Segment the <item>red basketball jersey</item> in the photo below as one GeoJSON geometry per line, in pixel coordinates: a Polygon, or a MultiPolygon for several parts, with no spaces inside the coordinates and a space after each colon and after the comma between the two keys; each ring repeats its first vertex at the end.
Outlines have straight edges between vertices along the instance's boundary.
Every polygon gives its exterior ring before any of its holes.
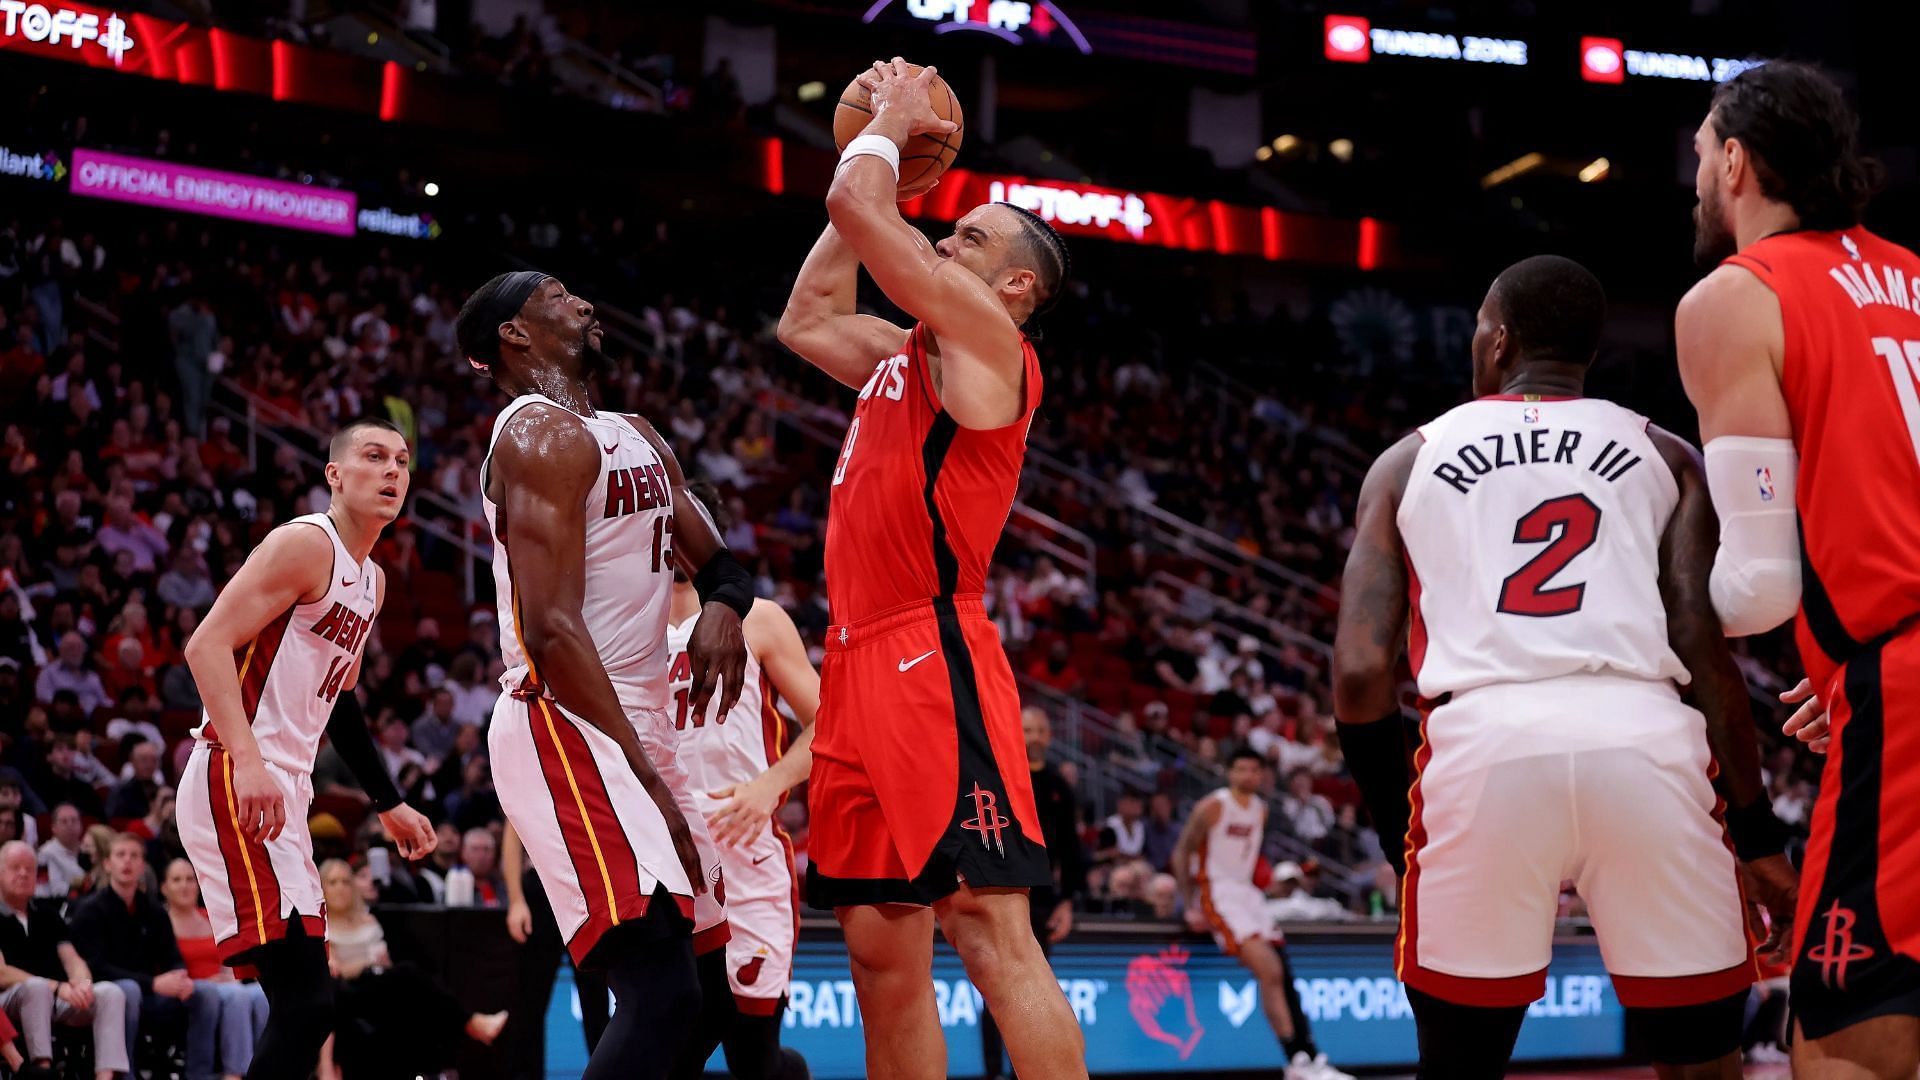
{"type": "Polygon", "coordinates": [[[1782,381],[1800,464],[1796,491],[1803,543],[1803,592],[1796,634],[1804,665],[1815,686],[1822,688],[1838,666],[1865,644],[1903,627],[1920,615],[1920,392],[1920,257],[1857,227],[1839,231],[1796,231],[1762,239],[1726,260],[1757,275],[1780,298],[1785,336],[1782,381]]]}
{"type": "Polygon", "coordinates": [[[901,351],[878,365],[862,390],[833,475],[825,558],[831,617],[836,624],[849,625],[896,607],[935,598],[983,594],[991,555],[1009,516],[1025,456],[1028,429],[1043,389],[1036,352],[1022,336],[1026,397],[1020,418],[1005,427],[983,431],[961,428],[939,404],[928,369],[925,325],[915,325],[901,351]]]}

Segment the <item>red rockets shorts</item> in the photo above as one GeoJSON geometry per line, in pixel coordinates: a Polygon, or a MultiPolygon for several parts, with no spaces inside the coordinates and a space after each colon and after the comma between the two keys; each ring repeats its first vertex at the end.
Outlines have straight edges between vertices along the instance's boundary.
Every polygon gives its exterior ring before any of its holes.
{"type": "Polygon", "coordinates": [[[1052,881],[1027,767],[1018,694],[1001,642],[978,597],[923,601],[828,631],[810,781],[809,902],[818,908],[887,903],[930,904],[953,893],[962,881],[973,887],[1039,887],[1052,881]]]}
{"type": "Polygon", "coordinates": [[[1791,989],[1793,1010],[1806,1036],[1819,1039],[1859,1022],[1885,1015],[1920,1016],[1920,627],[1911,626],[1852,655],[1821,690],[1830,707],[1832,743],[1825,763],[1801,877],[1791,989]]]}

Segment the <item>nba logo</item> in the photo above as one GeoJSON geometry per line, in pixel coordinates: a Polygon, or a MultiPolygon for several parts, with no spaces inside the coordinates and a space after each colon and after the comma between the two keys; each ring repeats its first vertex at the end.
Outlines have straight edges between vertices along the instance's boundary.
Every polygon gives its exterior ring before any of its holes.
{"type": "Polygon", "coordinates": [[[1764,502],[1770,502],[1775,499],[1776,494],[1772,479],[1770,467],[1759,467],[1755,471],[1759,497],[1764,502]]]}
{"type": "Polygon", "coordinates": [[[1534,424],[1538,423],[1541,417],[1539,406],[1528,406],[1523,411],[1523,422],[1530,424],[1534,424]]]}
{"type": "Polygon", "coordinates": [[[1841,239],[1842,246],[1847,252],[1851,260],[1856,261],[1861,261],[1861,254],[1855,241],[1848,235],[1842,234],[1841,239]]]}

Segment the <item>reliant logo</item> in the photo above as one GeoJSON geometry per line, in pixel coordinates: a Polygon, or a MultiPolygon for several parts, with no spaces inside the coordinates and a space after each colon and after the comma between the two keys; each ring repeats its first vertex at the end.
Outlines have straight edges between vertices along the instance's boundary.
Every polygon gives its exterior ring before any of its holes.
{"type": "Polygon", "coordinates": [[[0,175],[43,181],[58,182],[67,176],[67,168],[54,153],[49,152],[42,155],[22,154],[5,147],[0,147],[0,175]]]}
{"type": "Polygon", "coordinates": [[[126,34],[127,23],[116,14],[108,14],[103,25],[99,15],[20,0],[0,0],[0,36],[21,37],[31,42],[58,45],[64,43],[77,50],[87,42],[96,42],[114,64],[120,64],[126,53],[134,48],[136,42],[126,34]]]}
{"type": "Polygon", "coordinates": [[[357,216],[358,229],[363,232],[413,239],[437,239],[441,234],[441,228],[430,214],[402,214],[385,207],[370,209],[361,209],[357,216]]]}
{"type": "Polygon", "coordinates": [[[990,201],[1007,202],[1031,211],[1046,221],[1105,229],[1118,222],[1132,238],[1141,238],[1153,219],[1142,199],[1131,193],[1119,194],[1081,191],[1067,187],[1045,184],[993,181],[990,186],[990,201]]]}

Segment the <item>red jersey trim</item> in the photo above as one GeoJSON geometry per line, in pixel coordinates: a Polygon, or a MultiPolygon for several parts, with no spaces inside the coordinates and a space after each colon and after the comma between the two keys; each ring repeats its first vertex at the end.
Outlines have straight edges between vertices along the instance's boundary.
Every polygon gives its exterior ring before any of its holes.
{"type": "Polygon", "coordinates": [[[1476,401],[1548,402],[1561,402],[1583,400],[1583,396],[1579,395],[1504,394],[1495,394],[1478,397],[1476,401]]]}

